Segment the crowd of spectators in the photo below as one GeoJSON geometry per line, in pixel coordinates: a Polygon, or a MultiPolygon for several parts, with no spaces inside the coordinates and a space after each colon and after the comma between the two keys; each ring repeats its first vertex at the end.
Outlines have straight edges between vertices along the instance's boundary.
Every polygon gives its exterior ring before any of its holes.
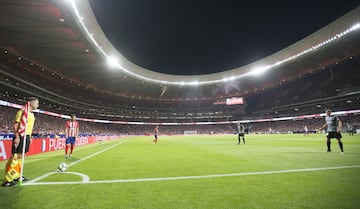
{"type": "MultiPolygon", "coordinates": [[[[247,132],[252,133],[304,133],[304,128],[306,125],[310,132],[313,132],[324,124],[324,118],[314,118],[312,119],[292,120],[282,121],[260,122],[248,123],[244,124],[247,132]]],[[[152,135],[154,126],[152,125],[146,125],[114,124],[79,121],[80,129],[81,134],[94,135],[152,135]]],[[[215,125],[166,125],[160,126],[160,134],[165,135],[179,135],[184,134],[185,131],[196,131],[197,134],[232,134],[236,132],[236,124],[217,124],[215,125]]],[[[64,134],[64,132],[66,119],[42,114],[36,114],[36,121],[34,129],[34,134],[41,136],[64,134]]],[[[18,109],[8,107],[0,106],[0,133],[4,134],[13,132],[14,117],[18,109]]],[[[346,124],[350,124],[353,126],[359,126],[360,122],[360,115],[338,116],[344,123],[344,129],[346,129],[346,124]]]]}

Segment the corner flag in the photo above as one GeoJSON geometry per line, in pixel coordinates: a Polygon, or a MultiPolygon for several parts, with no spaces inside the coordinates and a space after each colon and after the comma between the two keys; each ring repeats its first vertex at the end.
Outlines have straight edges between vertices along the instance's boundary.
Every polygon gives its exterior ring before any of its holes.
{"type": "MultiPolygon", "coordinates": [[[[30,102],[27,102],[24,108],[24,111],[21,118],[20,125],[18,132],[20,136],[24,137],[26,136],[25,132],[26,134],[26,128],[28,117],[29,108],[30,102]]],[[[23,146],[23,153],[25,150],[25,146],[23,146]]]]}
{"type": "Polygon", "coordinates": [[[25,149],[27,141],[26,136],[26,128],[28,120],[28,116],[29,110],[30,102],[28,102],[25,104],[24,111],[21,118],[19,130],[18,129],[19,134],[23,139],[22,156],[21,166],[20,171],[20,177],[19,181],[20,185],[22,184],[22,180],[24,164],[25,153],[25,149]]]}

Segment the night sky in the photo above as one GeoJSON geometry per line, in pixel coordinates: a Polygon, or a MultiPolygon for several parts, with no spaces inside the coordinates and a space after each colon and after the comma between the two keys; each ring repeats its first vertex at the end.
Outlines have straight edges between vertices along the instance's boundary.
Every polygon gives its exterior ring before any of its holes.
{"type": "Polygon", "coordinates": [[[217,0],[90,0],[93,11],[100,25],[108,38],[119,51],[124,56],[135,64],[154,71],[171,74],[188,75],[205,74],[224,71],[248,64],[282,49],[320,29],[358,6],[358,1],[292,1],[267,1],[217,0]]]}

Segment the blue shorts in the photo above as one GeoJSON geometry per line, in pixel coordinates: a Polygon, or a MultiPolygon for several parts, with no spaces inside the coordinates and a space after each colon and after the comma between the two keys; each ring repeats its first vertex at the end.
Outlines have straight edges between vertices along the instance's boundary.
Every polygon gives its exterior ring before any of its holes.
{"type": "Polygon", "coordinates": [[[69,144],[74,145],[76,141],[76,138],[74,137],[68,137],[66,140],[66,144],[69,144]]]}

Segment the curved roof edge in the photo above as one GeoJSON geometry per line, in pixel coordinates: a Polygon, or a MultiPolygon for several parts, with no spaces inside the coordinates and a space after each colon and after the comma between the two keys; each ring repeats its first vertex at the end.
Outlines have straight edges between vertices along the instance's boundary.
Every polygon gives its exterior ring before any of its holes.
{"type": "Polygon", "coordinates": [[[105,59],[115,59],[114,67],[118,68],[128,75],[141,80],[167,85],[178,85],[182,86],[187,85],[204,85],[224,82],[230,80],[235,80],[273,69],[282,64],[293,60],[316,50],[320,50],[324,46],[343,37],[359,31],[360,27],[360,5],[351,11],[328,25],[297,42],[275,53],[250,64],[239,67],[240,68],[231,69],[222,72],[202,75],[174,75],[155,72],[141,67],[125,58],[112,44],[101,29],[92,10],[88,0],[81,1],[69,0],[71,9],[71,13],[75,18],[80,30],[98,52],[105,59]]]}

